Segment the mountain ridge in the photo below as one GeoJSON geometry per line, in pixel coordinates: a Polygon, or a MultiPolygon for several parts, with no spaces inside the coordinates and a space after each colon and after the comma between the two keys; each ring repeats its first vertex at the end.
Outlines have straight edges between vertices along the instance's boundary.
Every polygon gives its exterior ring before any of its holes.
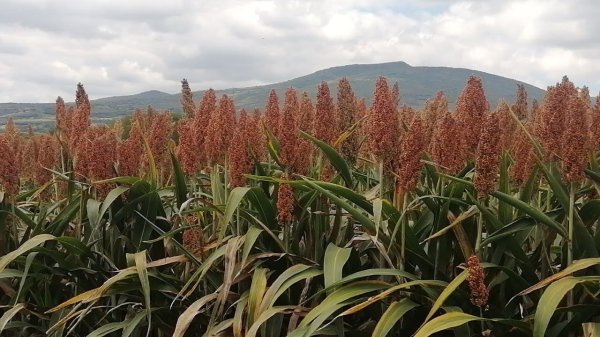
{"type": "MultiPolygon", "coordinates": [[[[431,98],[439,91],[445,91],[451,107],[466,83],[468,76],[472,75],[479,76],[482,80],[486,94],[492,108],[496,106],[501,98],[510,101],[515,99],[516,83],[523,83],[529,95],[529,99],[539,99],[544,95],[544,90],[521,81],[481,71],[465,68],[457,68],[441,66],[414,66],[402,61],[370,64],[350,64],[321,69],[309,74],[293,78],[285,81],[263,85],[215,90],[219,94],[226,94],[232,96],[238,109],[264,109],[268,93],[273,89],[279,93],[281,105],[285,89],[293,87],[300,92],[305,91],[315,98],[317,84],[324,80],[329,84],[333,97],[337,92],[337,81],[344,76],[348,78],[356,95],[370,100],[374,89],[374,82],[378,76],[386,76],[390,85],[397,81],[400,87],[401,103],[417,108],[421,107],[426,100],[431,98]]],[[[149,90],[136,94],[106,97],[92,100],[92,115],[95,122],[101,122],[129,115],[136,108],[144,108],[150,105],[159,110],[165,110],[180,113],[179,93],[171,94],[157,90],[149,90]]],[[[35,129],[49,129],[54,119],[54,103],[0,103],[0,123],[4,123],[8,117],[13,117],[19,125],[33,125],[35,129]]],[[[194,100],[198,102],[201,98],[203,90],[193,91],[194,100]]],[[[94,88],[87,88],[90,92],[94,88]]]]}

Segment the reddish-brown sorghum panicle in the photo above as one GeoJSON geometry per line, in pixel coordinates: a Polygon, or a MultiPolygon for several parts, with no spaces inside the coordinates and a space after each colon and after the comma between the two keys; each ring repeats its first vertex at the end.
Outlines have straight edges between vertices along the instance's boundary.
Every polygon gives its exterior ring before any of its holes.
{"type": "Polygon", "coordinates": [[[120,142],[117,147],[117,166],[119,175],[124,176],[139,176],[142,166],[142,159],[144,155],[143,133],[144,127],[144,118],[141,110],[136,110],[131,117],[131,126],[128,138],[120,142]]]}
{"type": "Polygon", "coordinates": [[[566,114],[571,96],[577,95],[577,90],[572,82],[571,83],[565,75],[561,83],[548,87],[542,106],[535,115],[534,124],[534,130],[535,134],[539,139],[544,149],[546,150],[548,159],[555,159],[560,157],[562,139],[566,124],[566,114]]]}
{"type": "Polygon", "coordinates": [[[280,111],[278,98],[277,94],[275,90],[271,90],[268,97],[265,112],[266,126],[277,138],[279,135],[280,111]]]}
{"type": "Polygon", "coordinates": [[[58,137],[61,142],[65,144],[69,144],[69,137],[70,127],[72,119],[72,115],[69,115],[69,111],[66,106],[63,99],[59,96],[56,100],[55,107],[55,124],[57,132],[58,137]]]}
{"type": "Polygon", "coordinates": [[[247,137],[250,148],[250,152],[253,157],[258,161],[263,161],[266,157],[266,136],[263,127],[264,116],[259,109],[255,109],[253,115],[249,117],[249,123],[246,129],[247,137]]]}
{"type": "Polygon", "coordinates": [[[587,130],[588,130],[586,118],[587,110],[586,104],[578,95],[570,95],[567,105],[568,109],[565,118],[566,126],[562,138],[562,142],[559,149],[562,172],[565,181],[572,183],[577,182],[581,182],[584,178],[584,171],[586,167],[588,158],[587,155],[588,144],[587,139],[588,135],[587,130]]]}
{"type": "Polygon", "coordinates": [[[245,110],[242,109],[236,127],[228,154],[229,154],[229,163],[230,183],[232,187],[244,186],[246,183],[246,179],[245,174],[251,174],[254,166],[249,152],[250,148],[249,140],[247,136],[247,130],[249,126],[249,119],[245,110]]]}
{"type": "Polygon", "coordinates": [[[497,114],[495,113],[487,116],[483,122],[483,126],[478,146],[475,167],[475,174],[474,185],[479,197],[483,198],[496,189],[501,152],[500,133],[497,114]]]}
{"type": "Polygon", "coordinates": [[[517,86],[516,99],[515,103],[511,107],[512,110],[520,120],[526,120],[528,112],[527,93],[524,84],[518,82],[517,86]]]}
{"type": "MultiPolygon", "coordinates": [[[[529,138],[523,129],[517,129],[515,135],[514,146],[512,147],[511,152],[514,162],[511,166],[510,171],[511,181],[517,186],[522,186],[527,180],[531,174],[535,163],[535,155],[529,138]]],[[[531,133],[531,128],[529,124],[525,124],[525,128],[531,133]]]]}
{"type": "Polygon", "coordinates": [[[204,147],[209,165],[222,164],[226,156],[235,128],[235,107],[232,99],[226,95],[223,95],[219,101],[218,109],[216,109],[210,117],[209,123],[207,128],[204,147]]]}
{"type": "Polygon", "coordinates": [[[203,234],[200,228],[195,227],[193,228],[187,229],[183,231],[182,238],[183,245],[186,250],[191,253],[195,256],[199,258],[203,258],[204,241],[203,234]]]}
{"type": "Polygon", "coordinates": [[[434,162],[439,166],[442,171],[452,174],[456,174],[463,168],[466,155],[466,142],[464,138],[460,137],[462,133],[460,124],[449,111],[442,113],[434,129],[429,151],[434,162]]]}
{"type": "Polygon", "coordinates": [[[592,151],[600,151],[600,95],[596,97],[595,103],[590,112],[591,116],[590,115],[589,128],[589,135],[590,143],[589,145],[592,151]]]}
{"type": "Polygon", "coordinates": [[[179,143],[177,147],[177,157],[183,171],[186,175],[191,176],[195,174],[199,169],[200,160],[199,162],[200,152],[197,145],[193,119],[186,118],[180,121],[177,128],[179,137],[179,143]]]}
{"type": "Polygon", "coordinates": [[[69,131],[69,142],[70,140],[69,149],[73,155],[77,150],[84,134],[91,124],[90,118],[91,110],[91,106],[87,95],[81,83],[77,84],[76,99],[76,105],[73,113],[69,112],[66,114],[71,116],[69,131]]]}
{"type": "Polygon", "coordinates": [[[184,115],[188,118],[193,118],[195,114],[196,109],[191,89],[190,88],[187,79],[183,79],[181,82],[182,88],[181,87],[180,101],[184,115]]]}
{"type": "Polygon", "coordinates": [[[59,157],[59,150],[56,138],[51,135],[45,134],[33,136],[35,137],[34,143],[36,144],[37,151],[36,161],[33,167],[33,180],[36,185],[41,186],[52,179],[52,174],[50,170],[54,169],[59,157]]]}
{"type": "Polygon", "coordinates": [[[397,82],[395,82],[391,90],[390,95],[391,103],[392,107],[395,111],[398,110],[400,102],[400,96],[399,83],[397,82]]]}
{"type": "Polygon", "coordinates": [[[462,136],[465,140],[468,153],[471,159],[474,154],[478,145],[485,113],[489,111],[489,105],[485,95],[482,83],[480,78],[474,76],[470,76],[465,87],[457,99],[456,108],[457,120],[461,123],[462,136]]]}
{"type": "Polygon", "coordinates": [[[4,134],[9,144],[13,150],[15,156],[15,160],[13,164],[16,166],[17,171],[20,171],[22,167],[23,138],[20,132],[17,128],[12,118],[9,118],[5,126],[4,134]]]}
{"type": "Polygon", "coordinates": [[[15,152],[7,138],[6,135],[0,135],[0,183],[7,194],[14,196],[19,192],[19,174],[18,167],[14,164],[18,160],[15,152]]]}
{"type": "MultiPolygon", "coordinates": [[[[298,129],[310,134],[313,133],[315,114],[314,107],[308,94],[304,92],[300,100],[300,110],[297,118],[296,125],[298,129]]],[[[298,138],[296,153],[297,155],[295,163],[295,172],[299,174],[305,175],[309,173],[314,148],[311,142],[303,137],[298,138]]]]}
{"type": "MultiPolygon", "coordinates": [[[[292,188],[289,184],[280,182],[277,195],[277,218],[279,223],[283,224],[292,222],[293,216],[294,206],[295,200],[292,188]]],[[[288,179],[288,175],[284,175],[281,179],[288,179]]]]}
{"type": "Polygon", "coordinates": [[[436,125],[441,117],[448,111],[448,102],[444,92],[439,91],[434,98],[426,101],[424,109],[422,113],[423,117],[423,121],[425,126],[425,136],[427,140],[432,140],[433,135],[436,125]]]}
{"type": "Polygon", "coordinates": [[[288,170],[293,170],[297,156],[296,149],[297,151],[298,133],[296,123],[296,119],[299,113],[299,105],[296,92],[292,87],[286,90],[283,110],[280,116],[279,129],[279,143],[280,147],[279,152],[279,157],[281,164],[285,166],[288,170]]]}
{"type": "Polygon", "coordinates": [[[389,88],[385,77],[378,77],[376,84],[372,106],[367,119],[367,126],[366,131],[370,146],[371,151],[377,160],[384,163],[385,166],[390,166],[394,158],[398,144],[399,131],[397,114],[392,105],[389,88]]]}
{"type": "Polygon", "coordinates": [[[198,153],[199,169],[206,167],[208,165],[206,156],[204,151],[206,132],[210,119],[213,114],[218,108],[216,94],[213,89],[209,89],[204,93],[194,118],[193,133],[195,137],[194,144],[198,153]]]}
{"type": "Polygon", "coordinates": [[[514,141],[514,137],[518,127],[517,123],[512,116],[509,106],[506,102],[502,101],[497,108],[496,113],[498,117],[498,121],[500,129],[500,142],[502,150],[509,150],[513,145],[514,141]]]}
{"type": "Polygon", "coordinates": [[[398,182],[399,187],[405,191],[409,191],[415,188],[419,180],[423,165],[421,159],[427,145],[425,137],[425,129],[422,121],[420,117],[415,117],[412,122],[408,131],[403,138],[401,143],[399,159],[398,182]]]}
{"type": "Polygon", "coordinates": [[[468,270],[468,274],[467,279],[468,283],[471,293],[471,302],[475,305],[483,309],[487,304],[489,294],[489,290],[485,283],[485,276],[483,268],[477,256],[473,255],[467,260],[468,270]]]}
{"type": "MultiPolygon", "coordinates": [[[[116,151],[117,145],[116,138],[112,130],[106,126],[92,126],[82,135],[81,141],[76,149],[75,154],[74,168],[79,178],[86,178],[90,182],[108,179],[115,176],[115,171],[114,164],[116,160],[116,151]]],[[[111,187],[108,183],[95,186],[100,195],[105,195],[111,187]]]]}
{"type": "Polygon", "coordinates": [[[318,86],[317,91],[317,99],[315,109],[315,137],[331,145],[333,145],[338,135],[337,124],[336,111],[327,82],[322,81],[318,86]]]}
{"type": "Polygon", "coordinates": [[[174,127],[171,114],[167,112],[150,114],[150,126],[147,140],[155,162],[158,168],[167,171],[170,166],[170,159],[168,151],[168,144],[171,139],[173,133],[174,127]]]}
{"type": "MultiPolygon", "coordinates": [[[[339,128],[341,132],[346,132],[350,131],[357,121],[357,103],[355,95],[347,78],[342,78],[338,84],[337,104],[339,120],[339,128]]],[[[356,162],[356,157],[358,153],[359,141],[359,136],[357,132],[352,132],[340,145],[340,151],[344,158],[352,165],[356,162]]]]}

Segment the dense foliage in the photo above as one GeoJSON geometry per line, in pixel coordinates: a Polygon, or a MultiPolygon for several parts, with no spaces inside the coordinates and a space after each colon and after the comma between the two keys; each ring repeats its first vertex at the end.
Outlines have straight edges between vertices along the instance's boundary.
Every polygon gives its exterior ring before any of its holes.
{"type": "Polygon", "coordinates": [[[4,336],[356,336],[591,336],[600,329],[600,246],[600,166],[600,99],[593,106],[586,88],[578,89],[566,78],[549,88],[543,102],[529,106],[523,86],[518,86],[516,103],[501,102],[492,112],[479,79],[471,76],[451,113],[442,92],[417,111],[401,104],[400,89],[379,77],[370,105],[354,95],[349,81],[341,78],[335,98],[325,81],[318,86],[316,101],[290,88],[284,93],[270,92],[264,112],[236,111],[233,99],[208,89],[200,101],[195,101],[188,83],[182,81],[182,119],[174,123],[170,114],[151,109],[134,112],[126,133],[119,122],[111,127],[90,124],[91,107],[83,86],[78,84],[75,106],[56,101],[56,131],[53,135],[23,134],[9,121],[0,139],[0,332],[4,336]]]}

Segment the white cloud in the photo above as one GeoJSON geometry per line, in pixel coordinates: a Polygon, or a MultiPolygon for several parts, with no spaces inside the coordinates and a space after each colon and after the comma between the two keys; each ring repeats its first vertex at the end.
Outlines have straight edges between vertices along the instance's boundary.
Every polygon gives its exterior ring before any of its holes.
{"type": "Polygon", "coordinates": [[[173,92],[179,91],[179,80],[186,76],[194,89],[236,87],[282,81],[331,66],[353,63],[373,63],[403,60],[413,65],[465,67],[511,77],[543,87],[558,82],[565,73],[579,85],[589,85],[594,93],[600,90],[600,40],[595,38],[600,14],[600,3],[594,0],[458,1],[429,0],[385,1],[254,1],[203,1],[181,0],[165,2],[99,0],[95,1],[41,0],[7,0],[0,15],[0,101],[53,101],[59,94],[71,101],[76,82],[83,81],[91,98],[129,94],[154,89],[173,92]]]}

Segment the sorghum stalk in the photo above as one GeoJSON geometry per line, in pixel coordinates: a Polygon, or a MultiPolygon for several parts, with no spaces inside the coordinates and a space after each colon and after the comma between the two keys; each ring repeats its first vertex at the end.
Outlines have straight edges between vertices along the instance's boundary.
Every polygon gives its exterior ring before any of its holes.
{"type": "MultiPolygon", "coordinates": [[[[434,262],[433,280],[437,279],[437,276],[439,260],[440,254],[439,255],[440,245],[440,239],[436,240],[436,246],[434,262]]],[[[443,196],[444,186],[444,178],[441,174],[438,179],[437,190],[437,195],[442,196],[443,196]]],[[[431,234],[433,235],[435,230],[439,229],[437,228],[432,228],[432,232],[431,234]]],[[[438,208],[438,219],[437,223],[439,223],[439,221],[440,213],[438,208]]]]}
{"type": "MultiPolygon", "coordinates": [[[[567,246],[568,244],[567,255],[567,263],[566,267],[570,266],[573,262],[573,251],[574,229],[574,219],[575,197],[575,193],[576,183],[572,182],[569,187],[569,202],[568,225],[568,239],[567,246]]],[[[571,308],[574,304],[574,297],[572,289],[568,294],[567,301],[567,306],[571,308]]],[[[570,321],[573,317],[573,312],[567,313],[570,321]]]]}
{"type": "MultiPolygon", "coordinates": [[[[480,210],[477,223],[477,230],[475,248],[475,253],[480,255],[481,257],[482,253],[480,253],[482,236],[483,228],[483,214],[480,210]]],[[[484,207],[487,206],[487,197],[485,202],[484,207]]]]}
{"type": "Polygon", "coordinates": [[[404,193],[403,198],[403,202],[401,214],[402,214],[401,226],[401,263],[400,270],[405,270],[405,253],[406,233],[406,227],[408,224],[408,220],[405,215],[406,210],[407,212],[408,198],[408,193],[404,193]]]}

